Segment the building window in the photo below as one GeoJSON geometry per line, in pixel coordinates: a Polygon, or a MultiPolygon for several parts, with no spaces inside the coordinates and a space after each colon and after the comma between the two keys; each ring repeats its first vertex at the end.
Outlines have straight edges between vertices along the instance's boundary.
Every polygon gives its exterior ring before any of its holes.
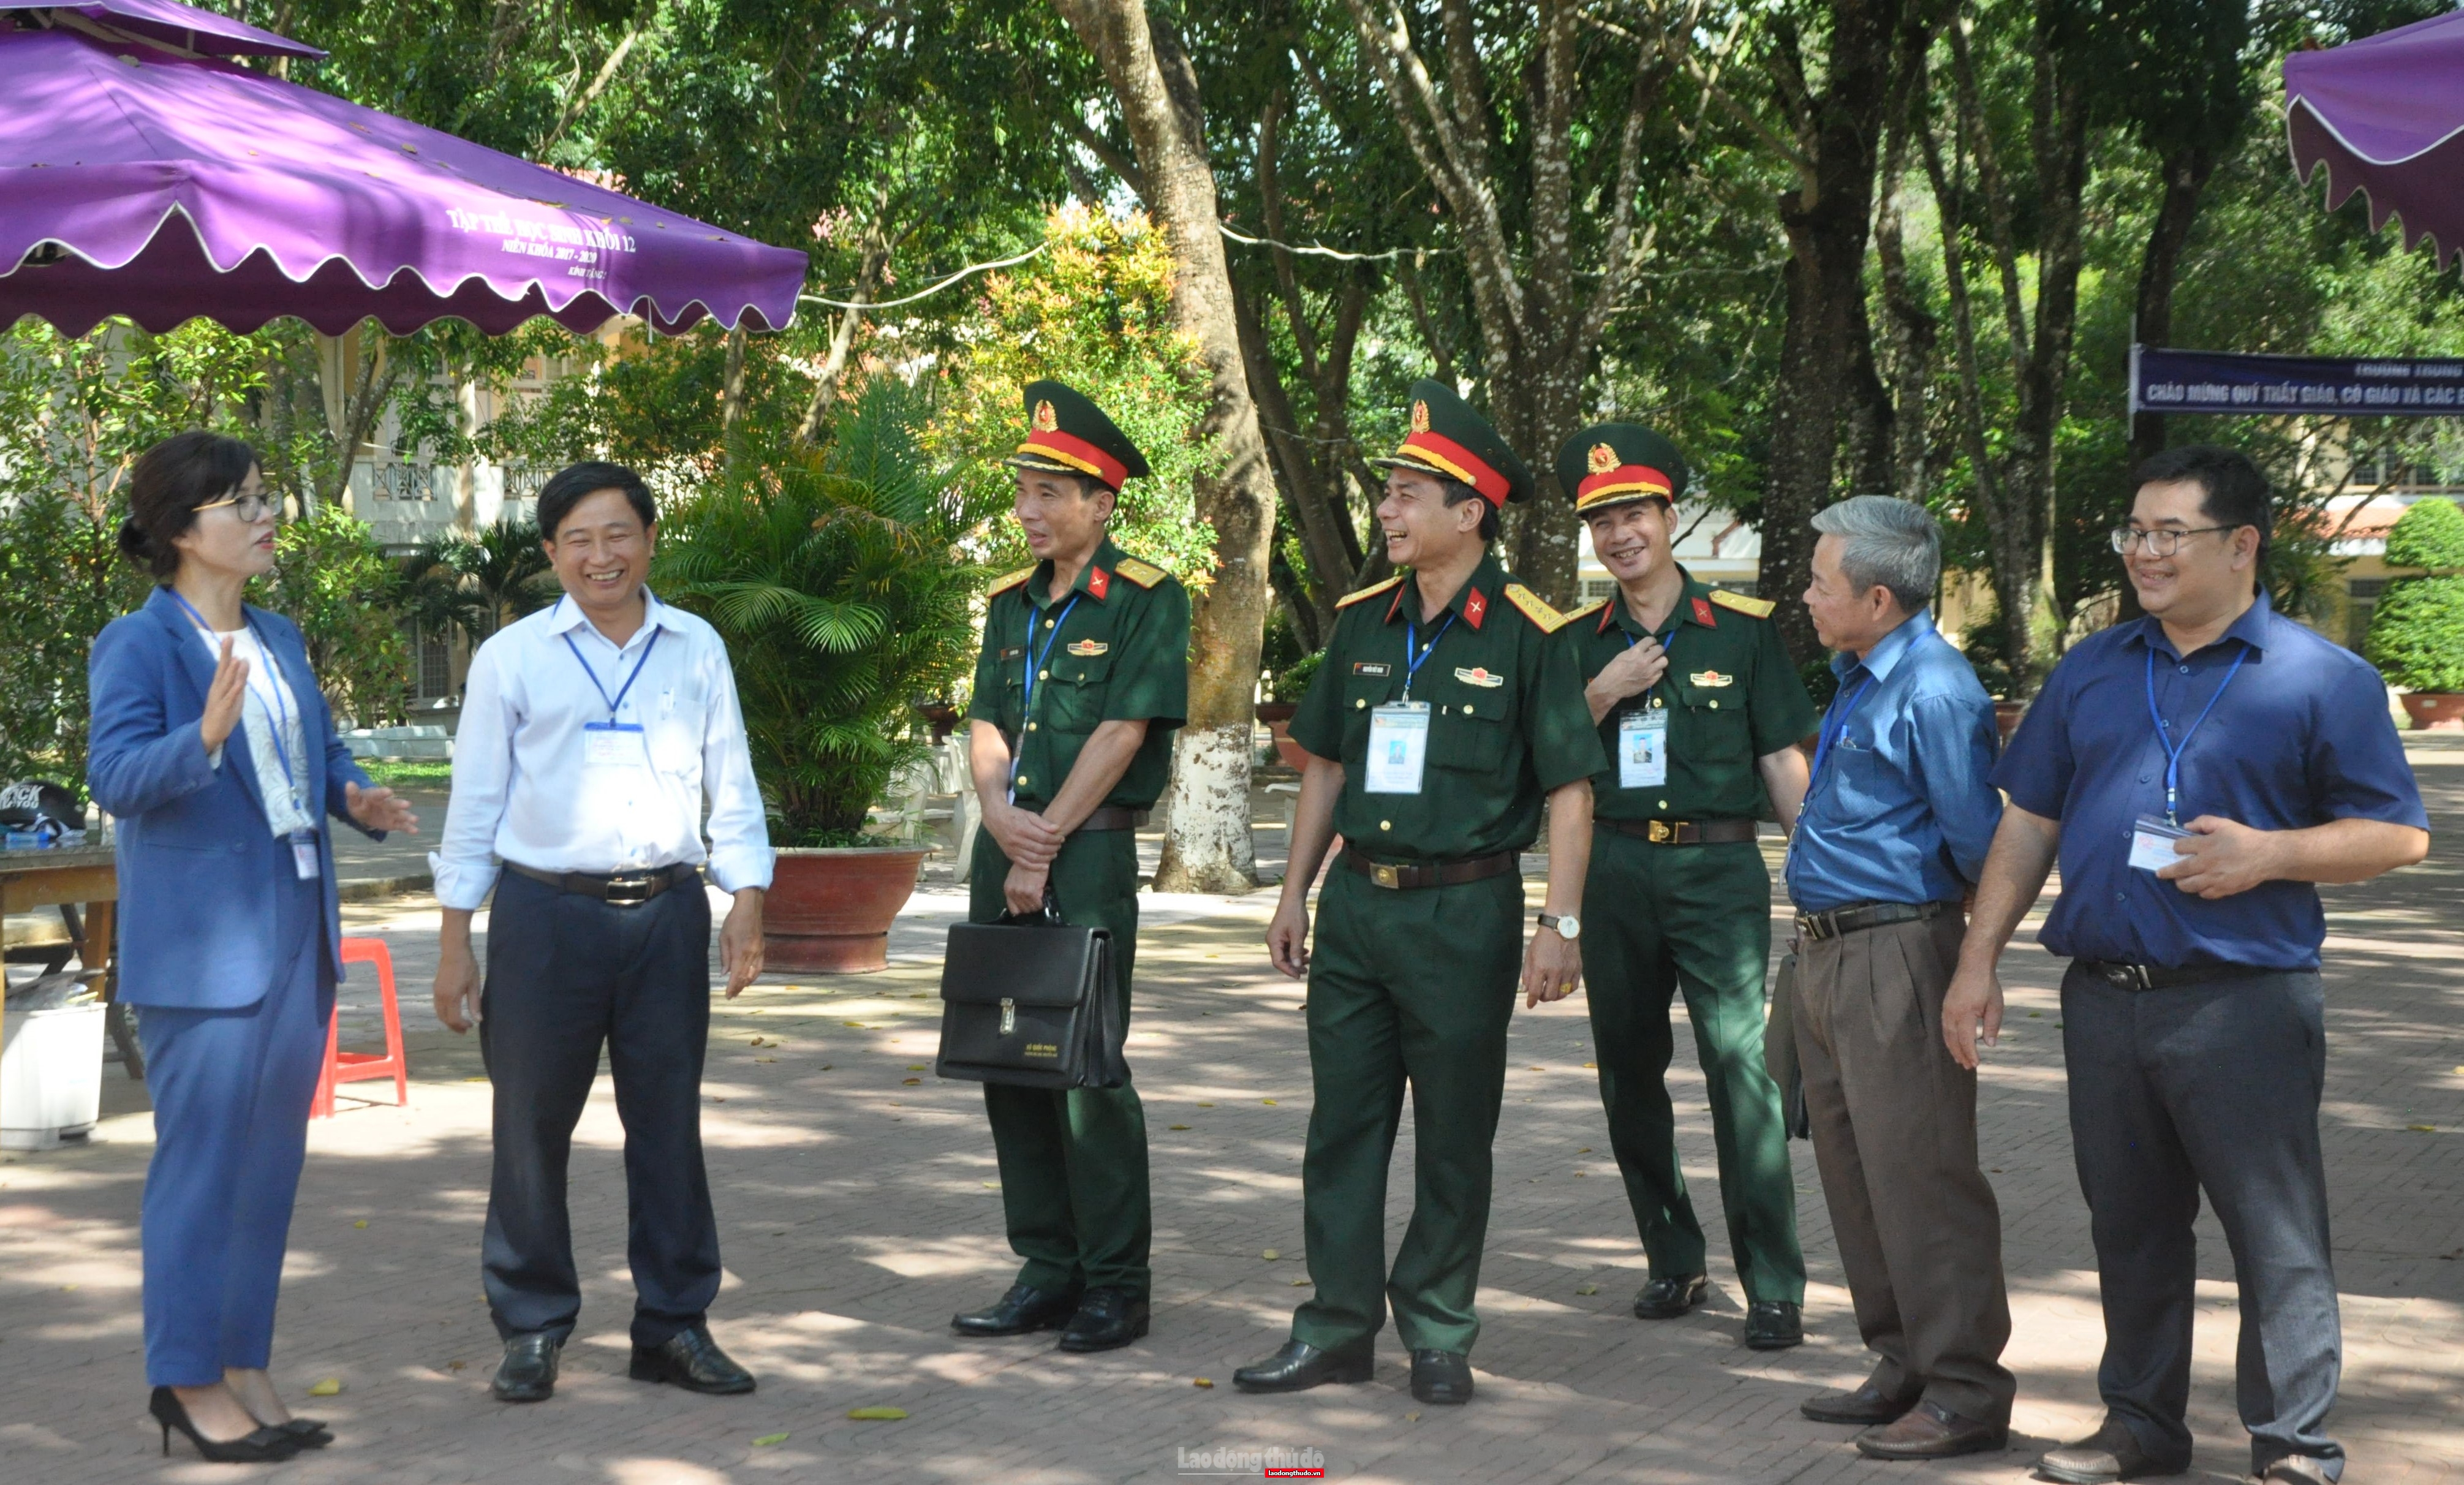
{"type": "Polygon", "coordinates": [[[1607,578],[1593,578],[1587,577],[1581,579],[1580,592],[1581,601],[1585,602],[1607,599],[1617,591],[1615,579],[1607,578]]]}
{"type": "Polygon", "coordinates": [[[2346,647],[2359,652],[2364,650],[2370,622],[2375,607],[2388,581],[2387,578],[2355,578],[2347,581],[2346,647]]]}
{"type": "Polygon", "coordinates": [[[413,626],[411,637],[415,665],[415,694],[418,699],[438,699],[450,696],[451,691],[450,645],[444,636],[427,632],[424,626],[413,626]]]}

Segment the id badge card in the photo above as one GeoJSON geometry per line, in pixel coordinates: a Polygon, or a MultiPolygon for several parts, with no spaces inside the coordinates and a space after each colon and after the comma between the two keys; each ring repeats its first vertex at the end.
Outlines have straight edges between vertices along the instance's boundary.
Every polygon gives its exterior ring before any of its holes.
{"type": "Polygon", "coordinates": [[[1422,791],[1430,726],[1430,706],[1424,702],[1403,702],[1381,705],[1372,710],[1365,793],[1417,795],[1422,791]]]}
{"type": "Polygon", "coordinates": [[[319,853],[316,836],[309,833],[295,833],[289,839],[294,861],[296,877],[301,881],[316,880],[319,875],[319,853]]]}
{"type": "Polygon", "coordinates": [[[2143,815],[2134,822],[2128,864],[2133,868],[2154,872],[2184,859],[2175,849],[2174,842],[2188,838],[2190,833],[2163,819],[2143,815]]]}
{"type": "Polygon", "coordinates": [[[644,729],[641,725],[609,722],[583,725],[584,765],[592,768],[630,766],[641,762],[644,756],[644,729]]]}
{"type": "Polygon", "coordinates": [[[1617,736],[1617,753],[1620,789],[1663,787],[1667,780],[1668,711],[1657,709],[1626,711],[1620,714],[1617,736]]]}

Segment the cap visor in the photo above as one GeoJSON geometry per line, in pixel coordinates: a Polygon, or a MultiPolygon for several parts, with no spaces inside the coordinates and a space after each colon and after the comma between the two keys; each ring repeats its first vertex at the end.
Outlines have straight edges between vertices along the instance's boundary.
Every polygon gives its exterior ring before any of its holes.
{"type": "Polygon", "coordinates": [[[1030,454],[1013,454],[999,461],[1003,465],[1041,471],[1070,475],[1100,480],[1099,476],[1089,474],[1086,470],[1052,460],[1043,459],[1030,454]]]}

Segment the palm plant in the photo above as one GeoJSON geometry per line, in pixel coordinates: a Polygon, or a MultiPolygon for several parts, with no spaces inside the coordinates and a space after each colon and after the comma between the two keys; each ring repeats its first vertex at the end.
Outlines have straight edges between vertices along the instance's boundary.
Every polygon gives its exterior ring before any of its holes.
{"type": "Polygon", "coordinates": [[[407,610],[430,634],[457,628],[476,646],[504,625],[554,601],[559,590],[543,550],[536,523],[502,516],[473,535],[456,535],[430,540],[404,560],[407,610]]]}
{"type": "Polygon", "coordinates": [[[913,707],[917,697],[947,693],[967,666],[972,631],[969,603],[983,575],[956,546],[973,521],[949,477],[929,468],[916,438],[925,414],[922,395],[891,377],[877,377],[844,420],[826,452],[775,450],[753,470],[670,512],[664,520],[652,578],[660,598],[703,616],[718,629],[729,648],[756,768],[781,846],[851,845],[894,770],[930,748],[913,707]]]}

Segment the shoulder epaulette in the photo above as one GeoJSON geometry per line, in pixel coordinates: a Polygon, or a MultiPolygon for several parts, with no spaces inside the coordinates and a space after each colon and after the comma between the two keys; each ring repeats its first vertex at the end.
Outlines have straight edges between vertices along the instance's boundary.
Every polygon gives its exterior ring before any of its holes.
{"type": "Polygon", "coordinates": [[[1545,633],[1552,633],[1567,622],[1568,619],[1522,584],[1509,582],[1504,589],[1504,597],[1545,633]]]}
{"type": "Polygon", "coordinates": [[[1712,603],[1760,619],[1768,619],[1776,607],[1773,601],[1751,598],[1723,589],[1712,589],[1708,596],[1712,603]]]}
{"type": "Polygon", "coordinates": [[[1032,577],[1036,569],[1031,567],[1014,572],[996,580],[987,591],[987,598],[997,596],[1023,583],[1032,577]]]}
{"type": "Polygon", "coordinates": [[[1380,582],[1346,595],[1336,601],[1336,606],[1339,610],[1393,589],[1404,580],[1404,575],[1399,574],[1380,582]]]}
{"type": "Polygon", "coordinates": [[[1568,623],[1590,617],[1607,606],[1609,601],[1605,599],[1595,600],[1563,615],[1564,622],[1568,623]]]}
{"type": "Polygon", "coordinates": [[[1169,578],[1170,574],[1162,569],[1137,558],[1124,556],[1112,568],[1116,575],[1143,588],[1153,588],[1169,578]]]}

